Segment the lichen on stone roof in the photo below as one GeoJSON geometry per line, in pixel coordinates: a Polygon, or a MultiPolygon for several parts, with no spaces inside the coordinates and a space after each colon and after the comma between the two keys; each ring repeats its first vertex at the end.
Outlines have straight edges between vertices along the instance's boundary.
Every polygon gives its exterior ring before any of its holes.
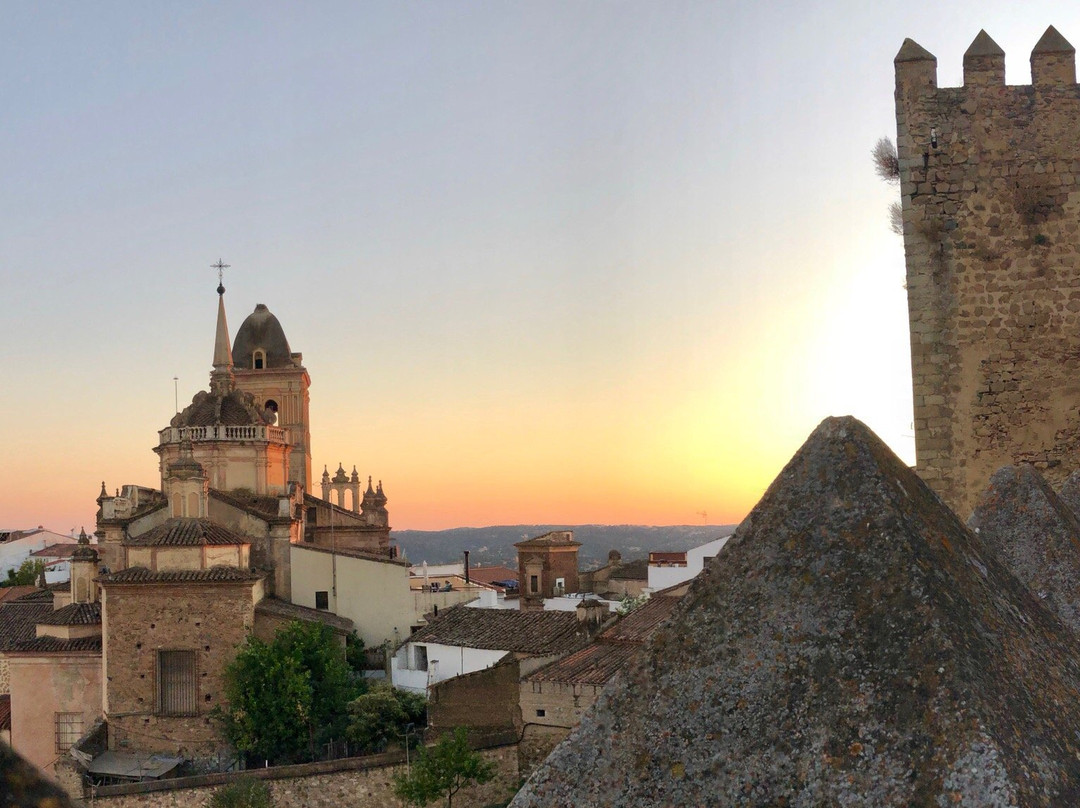
{"type": "Polygon", "coordinates": [[[863,425],[850,417],[824,420],[780,474],[723,551],[694,583],[670,619],[658,629],[626,672],[615,678],[576,730],[544,761],[511,804],[515,808],[542,806],[782,805],[799,806],[1055,806],[1076,804],[1080,788],[1080,639],[1041,603],[918,477],[863,425]]]}
{"type": "Polygon", "coordinates": [[[992,475],[988,488],[981,494],[968,524],[1031,592],[1075,630],[1080,631],[1080,519],[1052,489],[1036,469],[1029,465],[1003,467],[992,475]]]}
{"type": "Polygon", "coordinates": [[[0,741],[0,804],[7,808],[72,808],[72,804],[67,796],[57,785],[46,778],[32,765],[20,757],[5,744],[0,741]]]}

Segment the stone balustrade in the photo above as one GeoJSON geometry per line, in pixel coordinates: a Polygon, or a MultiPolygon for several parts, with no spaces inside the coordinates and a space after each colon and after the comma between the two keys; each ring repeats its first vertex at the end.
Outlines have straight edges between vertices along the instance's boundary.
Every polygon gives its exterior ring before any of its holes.
{"type": "Polygon", "coordinates": [[[201,442],[226,440],[231,441],[241,440],[260,441],[275,443],[290,443],[287,428],[265,425],[241,425],[237,426],[217,425],[206,426],[178,427],[169,427],[159,431],[159,445],[178,443],[186,439],[194,443],[201,442]]]}

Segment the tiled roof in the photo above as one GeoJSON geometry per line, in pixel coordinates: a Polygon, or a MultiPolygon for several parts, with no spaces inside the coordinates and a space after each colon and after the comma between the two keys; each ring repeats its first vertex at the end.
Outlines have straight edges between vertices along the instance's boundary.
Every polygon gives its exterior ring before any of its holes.
{"type": "Polygon", "coordinates": [[[46,547],[41,550],[30,553],[31,557],[40,558],[50,557],[51,558],[70,558],[72,554],[79,545],[74,542],[61,544],[54,544],[46,547]]]}
{"type": "Polygon", "coordinates": [[[512,569],[502,566],[490,566],[486,567],[480,567],[470,568],[470,580],[472,581],[489,585],[509,581],[517,581],[519,573],[518,569],[512,569]]]}
{"type": "Polygon", "coordinates": [[[163,524],[153,528],[142,534],[124,540],[127,546],[190,546],[251,544],[251,539],[236,533],[222,526],[205,519],[183,518],[170,518],[163,524]]]}
{"type": "Polygon", "coordinates": [[[221,501],[264,518],[279,518],[278,503],[278,498],[269,496],[263,496],[255,494],[246,494],[234,491],[228,492],[215,489],[210,489],[210,495],[221,501]]]}
{"type": "Polygon", "coordinates": [[[340,631],[350,632],[355,628],[352,620],[336,615],[329,611],[314,609],[286,602],[276,598],[268,597],[256,605],[255,610],[256,614],[263,614],[289,620],[298,620],[308,622],[320,622],[340,631]]]}
{"type": "Polygon", "coordinates": [[[472,608],[457,606],[447,611],[411,636],[410,641],[539,655],[569,652],[577,647],[585,637],[583,626],[574,612],[504,610],[472,608]]]}
{"type": "Polygon", "coordinates": [[[661,623],[669,617],[679,603],[679,597],[654,595],[642,605],[601,633],[600,639],[604,641],[627,643],[643,643],[661,623]]]}
{"type": "Polygon", "coordinates": [[[10,694],[4,694],[0,696],[0,731],[5,730],[11,731],[11,711],[10,694]]]}
{"type": "MultiPolygon", "coordinates": [[[[55,590],[51,587],[40,589],[35,586],[31,590],[8,601],[12,603],[47,603],[51,605],[54,599],[53,595],[55,590]]],[[[69,588],[71,584],[64,582],[64,588],[69,588]]]]}
{"type": "Polygon", "coordinates": [[[42,636],[21,643],[9,651],[17,653],[53,653],[76,652],[102,652],[102,640],[101,636],[72,639],[66,639],[48,636],[42,636]]]}
{"type": "Polygon", "coordinates": [[[0,650],[9,650],[17,644],[32,639],[36,636],[36,626],[40,619],[53,612],[51,593],[48,603],[10,603],[0,606],[0,650]]]}
{"type": "Polygon", "coordinates": [[[639,646],[628,644],[594,643],[578,651],[540,669],[528,677],[528,681],[545,681],[567,683],[603,685],[625,666],[630,659],[638,650],[639,646]]]}
{"type": "Polygon", "coordinates": [[[18,599],[25,595],[38,591],[36,586],[32,585],[17,585],[19,586],[0,587],[0,604],[18,599]]]}
{"type": "Polygon", "coordinates": [[[258,580],[262,575],[237,568],[225,566],[218,566],[207,569],[187,570],[153,571],[143,567],[131,567],[117,572],[104,575],[98,579],[104,584],[142,584],[165,583],[189,583],[246,582],[258,580]]]}
{"type": "Polygon", "coordinates": [[[648,559],[636,559],[621,564],[610,574],[610,579],[629,580],[648,580],[648,559]]]}
{"type": "Polygon", "coordinates": [[[38,620],[38,624],[63,626],[68,625],[92,625],[101,623],[101,605],[99,601],[92,603],[73,603],[47,614],[42,618],[38,620]]]}

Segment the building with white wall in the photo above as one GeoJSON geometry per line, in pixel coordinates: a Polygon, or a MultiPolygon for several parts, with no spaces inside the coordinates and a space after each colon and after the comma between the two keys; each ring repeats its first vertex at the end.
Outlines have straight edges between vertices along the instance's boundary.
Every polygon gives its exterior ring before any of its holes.
{"type": "Polygon", "coordinates": [[[505,609],[456,607],[443,613],[399,646],[391,661],[393,686],[416,692],[425,692],[431,685],[457,676],[491,667],[509,653],[518,659],[523,672],[530,671],[576,649],[588,639],[588,627],[574,612],[552,611],[526,611],[505,609]]]}
{"type": "Polygon", "coordinates": [[[684,552],[651,552],[649,556],[648,577],[648,587],[652,592],[668,588],[689,580],[701,573],[707,560],[716,556],[731,537],[726,535],[684,552]]]}

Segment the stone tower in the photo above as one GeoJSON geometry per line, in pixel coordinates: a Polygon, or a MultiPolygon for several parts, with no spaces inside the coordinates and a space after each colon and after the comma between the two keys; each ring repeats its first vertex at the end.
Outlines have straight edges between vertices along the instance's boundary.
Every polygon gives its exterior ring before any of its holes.
{"type": "Polygon", "coordinates": [[[310,376],[302,363],[302,354],[292,352],[280,323],[264,304],[258,304],[238,329],[232,348],[233,372],[237,389],[253,395],[260,406],[277,414],[277,426],[288,428],[291,441],[291,452],[288,480],[302,483],[305,491],[312,490],[314,483],[311,472],[311,445],[309,407],[310,376]]]}
{"type": "Polygon", "coordinates": [[[964,86],[938,88],[935,57],[908,38],[895,58],[897,128],[912,360],[917,471],[956,510],[965,517],[994,470],[1006,464],[1033,463],[1055,484],[1080,464],[1080,95],[1075,76],[1075,50],[1052,26],[1031,51],[1032,85],[1005,85],[1005,52],[983,31],[963,56],[964,86]]]}

